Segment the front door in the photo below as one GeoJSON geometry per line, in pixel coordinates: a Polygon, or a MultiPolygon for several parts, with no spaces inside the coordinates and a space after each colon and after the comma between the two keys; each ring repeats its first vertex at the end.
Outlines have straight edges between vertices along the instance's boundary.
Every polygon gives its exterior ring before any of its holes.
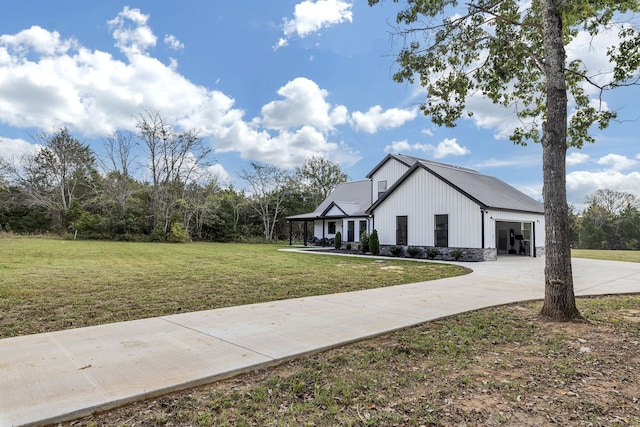
{"type": "Polygon", "coordinates": [[[355,240],[355,221],[348,221],[348,228],[347,241],[350,242],[354,242],[355,240]]]}

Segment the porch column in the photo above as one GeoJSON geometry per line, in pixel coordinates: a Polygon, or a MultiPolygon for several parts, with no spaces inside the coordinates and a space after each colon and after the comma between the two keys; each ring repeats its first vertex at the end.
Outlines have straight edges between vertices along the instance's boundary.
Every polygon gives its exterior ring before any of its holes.
{"type": "Polygon", "coordinates": [[[325,220],[323,217],[322,224],[322,245],[324,248],[325,244],[325,220]]]}
{"type": "Polygon", "coordinates": [[[304,234],[303,232],[304,238],[304,246],[307,246],[308,235],[307,226],[308,223],[307,220],[304,220],[304,234]]]}

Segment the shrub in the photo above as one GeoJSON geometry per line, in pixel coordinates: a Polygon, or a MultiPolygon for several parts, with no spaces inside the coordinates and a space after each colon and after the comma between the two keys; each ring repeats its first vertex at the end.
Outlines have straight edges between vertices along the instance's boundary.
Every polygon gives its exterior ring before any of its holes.
{"type": "Polygon", "coordinates": [[[455,249],[450,252],[450,255],[457,261],[462,257],[463,253],[463,251],[459,249],[455,249]]]}
{"type": "Polygon", "coordinates": [[[361,252],[365,253],[370,251],[369,241],[370,237],[368,232],[364,231],[361,235],[360,237],[360,241],[358,247],[361,252]]]}
{"type": "Polygon", "coordinates": [[[352,248],[352,247],[351,243],[347,243],[346,245],[346,249],[350,251],[352,248]]]}
{"type": "Polygon", "coordinates": [[[172,224],[170,232],[167,237],[167,241],[173,243],[184,243],[190,240],[189,234],[185,227],[183,223],[179,222],[175,222],[177,223],[172,224]]]}
{"type": "Polygon", "coordinates": [[[391,246],[390,249],[389,248],[391,254],[395,257],[402,257],[404,254],[404,248],[401,246],[391,246]]]}
{"type": "Polygon", "coordinates": [[[428,259],[432,259],[432,260],[438,257],[440,254],[439,250],[433,248],[426,250],[426,255],[428,259]]]}
{"type": "Polygon", "coordinates": [[[338,231],[335,236],[334,239],[334,248],[336,249],[340,249],[342,245],[341,233],[342,232],[338,231]]]}
{"type": "Polygon", "coordinates": [[[379,255],[380,251],[380,248],[378,235],[377,230],[374,229],[371,234],[369,240],[369,244],[371,252],[374,255],[379,255]]]}
{"type": "Polygon", "coordinates": [[[410,257],[415,258],[420,256],[422,252],[422,250],[418,247],[414,247],[412,246],[407,249],[407,253],[410,257]]]}

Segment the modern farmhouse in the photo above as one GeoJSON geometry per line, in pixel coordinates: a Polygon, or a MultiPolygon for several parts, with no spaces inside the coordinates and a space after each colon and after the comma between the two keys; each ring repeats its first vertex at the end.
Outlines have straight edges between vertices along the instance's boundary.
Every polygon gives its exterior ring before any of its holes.
{"type": "Polygon", "coordinates": [[[302,221],[313,224],[312,241],[327,242],[340,231],[343,243],[357,245],[362,233],[377,230],[382,253],[392,247],[418,248],[426,253],[435,251],[445,258],[454,250],[463,252],[461,260],[474,261],[496,260],[499,255],[539,256],[544,254],[544,213],[542,204],[500,180],[469,169],[399,154],[390,154],[372,169],[365,180],[341,184],[311,213],[287,217],[288,221],[302,221]]]}

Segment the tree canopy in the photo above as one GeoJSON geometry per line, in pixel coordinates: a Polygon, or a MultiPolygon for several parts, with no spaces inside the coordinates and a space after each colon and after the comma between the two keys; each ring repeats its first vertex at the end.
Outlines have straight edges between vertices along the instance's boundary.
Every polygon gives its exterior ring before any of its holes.
{"type": "MultiPolygon", "coordinates": [[[[566,151],[568,146],[579,147],[594,140],[590,133],[592,126],[607,127],[616,116],[603,101],[607,91],[638,83],[638,69],[640,65],[640,34],[630,18],[640,7],[636,0],[569,1],[565,0],[534,0],[530,3],[514,0],[471,0],[463,4],[455,0],[406,0],[406,7],[397,14],[398,33],[406,42],[397,55],[398,70],[393,77],[398,82],[418,83],[426,89],[426,96],[419,108],[437,125],[453,127],[464,114],[474,115],[468,107],[470,98],[479,96],[512,110],[519,121],[509,137],[516,144],[540,141],[543,151],[543,192],[545,211],[545,301],[541,314],[555,320],[568,320],[581,316],[575,305],[570,254],[571,233],[566,195],[566,151]],[[617,41],[604,52],[611,65],[609,70],[593,69],[579,56],[567,59],[567,46],[582,33],[594,37],[606,33],[614,33],[617,41]]],[[[369,0],[370,5],[378,4],[382,0],[369,0]]]]}

